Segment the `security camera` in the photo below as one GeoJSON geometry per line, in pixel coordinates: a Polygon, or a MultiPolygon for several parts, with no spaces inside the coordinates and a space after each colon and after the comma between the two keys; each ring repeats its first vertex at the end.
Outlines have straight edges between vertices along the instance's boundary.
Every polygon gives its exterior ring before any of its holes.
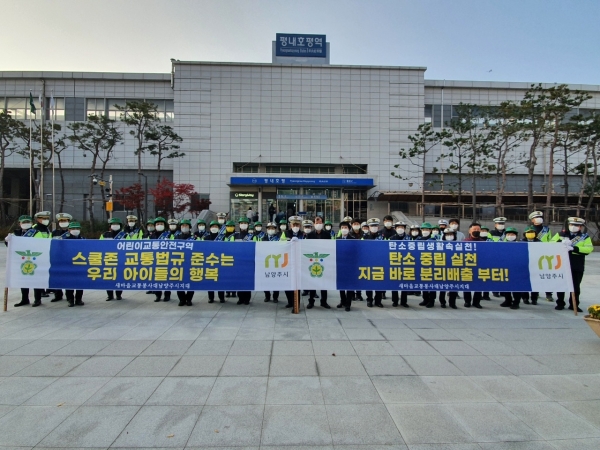
{"type": "Polygon", "coordinates": [[[98,179],[95,177],[93,177],[92,180],[93,184],[96,185],[98,184],[98,179]]]}

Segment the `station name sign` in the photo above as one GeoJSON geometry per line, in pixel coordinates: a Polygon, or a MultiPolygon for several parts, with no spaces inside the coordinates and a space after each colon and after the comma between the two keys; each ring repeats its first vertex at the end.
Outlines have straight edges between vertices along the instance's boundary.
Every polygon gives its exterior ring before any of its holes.
{"type": "Polygon", "coordinates": [[[326,35],[300,34],[292,34],[276,33],[276,56],[323,58],[327,58],[326,43],[326,35]]]}

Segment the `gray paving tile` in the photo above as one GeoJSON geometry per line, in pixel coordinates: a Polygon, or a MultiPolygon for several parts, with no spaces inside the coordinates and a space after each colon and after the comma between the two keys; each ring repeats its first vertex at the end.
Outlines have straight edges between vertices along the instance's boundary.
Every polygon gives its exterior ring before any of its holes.
{"type": "Polygon", "coordinates": [[[49,355],[53,353],[59,349],[71,343],[71,340],[48,340],[40,339],[32,342],[23,346],[21,346],[11,352],[10,351],[10,355],[23,355],[21,356],[29,355],[33,356],[36,355],[45,356],[49,355]]]}
{"type": "Polygon", "coordinates": [[[238,333],[239,329],[238,327],[211,327],[213,328],[206,327],[199,336],[197,340],[208,340],[213,341],[218,340],[233,341],[238,333]]]}
{"type": "Polygon", "coordinates": [[[7,355],[3,356],[0,356],[0,376],[10,376],[31,365],[43,358],[43,356],[12,356],[7,355]]]}
{"type": "Polygon", "coordinates": [[[444,376],[463,375],[463,373],[446,358],[448,357],[440,356],[402,356],[411,368],[417,375],[428,376],[444,376]]]}
{"type": "Polygon", "coordinates": [[[212,377],[166,377],[161,383],[146,403],[146,405],[171,406],[183,406],[204,405],[214,385],[216,378],[212,377]]]}
{"type": "MultiPolygon", "coordinates": [[[[439,329],[440,327],[435,321],[428,319],[401,319],[402,322],[407,326],[412,329],[439,329]]],[[[414,297],[408,296],[409,304],[415,304],[414,300],[422,301],[420,297],[414,297]]]]}
{"type": "Polygon", "coordinates": [[[552,402],[537,402],[535,403],[510,403],[504,404],[508,409],[543,438],[547,440],[562,439],[600,438],[600,430],[588,423],[559,404],[552,402]]]}
{"type": "Polygon", "coordinates": [[[521,355],[517,355],[513,356],[509,355],[506,356],[502,355],[492,355],[488,357],[515,375],[552,375],[556,374],[554,370],[540,363],[529,356],[521,355]]]}
{"type": "Polygon", "coordinates": [[[448,360],[457,367],[465,374],[469,376],[502,375],[510,375],[510,372],[490,359],[486,356],[481,355],[479,356],[447,356],[448,360]]]}
{"type": "Polygon", "coordinates": [[[398,354],[404,356],[425,356],[430,355],[437,356],[441,355],[427,342],[423,341],[389,341],[390,345],[392,345],[398,354]]]}
{"type": "Polygon", "coordinates": [[[219,377],[214,384],[206,403],[208,405],[219,405],[223,406],[238,405],[264,405],[267,391],[267,377],[219,377]]]}
{"type": "Polygon", "coordinates": [[[85,405],[109,405],[113,406],[132,405],[143,405],[153,393],[159,385],[163,379],[162,377],[114,377],[95,393],[90,399],[86,401],[85,405]]]}
{"type": "Polygon", "coordinates": [[[301,341],[297,342],[293,341],[274,341],[273,344],[272,354],[279,356],[309,356],[314,354],[312,342],[308,341],[301,341]]]}
{"type": "Polygon", "coordinates": [[[110,344],[97,353],[97,356],[136,356],[140,355],[143,350],[149,346],[153,342],[148,340],[144,341],[139,341],[129,340],[123,341],[119,340],[115,340],[110,344]]]}
{"type": "Polygon", "coordinates": [[[315,357],[311,355],[312,356],[272,356],[269,375],[273,377],[281,377],[290,376],[294,377],[299,376],[317,376],[317,370],[315,357]]]}
{"type": "Polygon", "coordinates": [[[319,378],[315,376],[303,376],[299,377],[269,377],[266,404],[273,405],[281,405],[285,404],[294,405],[307,405],[324,404],[323,395],[321,391],[321,384],[319,378]]]}
{"type": "Polygon", "coordinates": [[[10,405],[0,405],[0,418],[6,415],[14,409],[16,408],[16,406],[10,405]]]}
{"type": "Polygon", "coordinates": [[[581,417],[600,430],[600,400],[591,400],[589,401],[577,401],[561,402],[560,404],[566,408],[573,413],[581,417]]]}
{"type": "Polygon", "coordinates": [[[479,444],[482,450],[555,450],[555,448],[549,443],[545,441],[523,441],[521,442],[505,442],[483,443],[479,444]]]}
{"type": "Polygon", "coordinates": [[[21,340],[9,339],[0,339],[0,355],[4,355],[9,353],[30,343],[32,341],[28,339],[21,340]]]}
{"type": "Polygon", "coordinates": [[[145,349],[141,354],[141,356],[176,356],[185,354],[193,341],[189,340],[157,340],[145,349]]]}
{"type": "Polygon", "coordinates": [[[366,377],[320,377],[323,396],[326,404],[352,404],[375,403],[383,403],[370,378],[366,377]]]}
{"type": "Polygon", "coordinates": [[[269,369],[270,357],[266,356],[228,356],[225,360],[219,376],[231,376],[246,377],[269,376],[269,369]]]}
{"type": "Polygon", "coordinates": [[[379,332],[389,341],[421,341],[422,339],[416,332],[411,329],[379,329],[379,332]]]}
{"type": "Polygon", "coordinates": [[[201,376],[206,376],[213,377],[218,375],[225,360],[226,356],[183,356],[169,374],[169,376],[183,377],[186,376],[196,377],[201,376]]]}
{"type": "Polygon", "coordinates": [[[267,356],[271,355],[271,350],[273,345],[273,341],[269,340],[268,341],[252,340],[247,341],[241,340],[235,340],[228,354],[228,355],[235,356],[267,356]]]}
{"type": "Polygon", "coordinates": [[[265,407],[262,437],[262,445],[280,446],[303,445],[311,446],[322,445],[330,445],[332,442],[325,406],[321,405],[268,405],[265,407]],[[289,425],[293,423],[293,428],[289,425]]]}
{"type": "Polygon", "coordinates": [[[102,377],[104,376],[111,377],[116,375],[124,369],[134,358],[133,356],[93,356],[68,373],[66,377],[82,377],[86,376],[93,377],[102,377]]]}
{"type": "Polygon", "coordinates": [[[376,404],[362,404],[360,405],[327,405],[327,413],[333,441],[334,445],[354,445],[369,444],[388,445],[401,443],[403,442],[399,432],[385,406],[376,404]]]}
{"type": "Polygon", "coordinates": [[[217,356],[222,355],[226,356],[228,354],[233,342],[233,340],[228,341],[226,340],[205,341],[197,340],[187,349],[186,355],[211,356],[217,356]]]}
{"type": "Polygon", "coordinates": [[[94,447],[106,448],[111,445],[120,433],[139,410],[139,406],[84,406],[77,409],[75,418],[66,420],[56,428],[41,442],[41,446],[64,448],[69,447],[81,448],[94,447]]]}
{"type": "Polygon", "coordinates": [[[273,341],[311,341],[311,335],[308,329],[279,329],[275,328],[273,335],[273,341]]]}
{"type": "Polygon", "coordinates": [[[415,333],[420,337],[425,340],[430,341],[446,341],[457,340],[456,336],[446,330],[442,329],[414,329],[415,333]]]}
{"type": "Polygon", "coordinates": [[[540,375],[538,376],[523,376],[519,378],[551,399],[557,401],[595,400],[600,398],[599,386],[578,379],[574,377],[562,375],[540,375]]]}
{"type": "Polygon", "coordinates": [[[189,327],[175,326],[170,328],[163,334],[157,340],[188,340],[192,341],[196,340],[204,329],[205,328],[195,328],[189,327]]]}
{"type": "Polygon", "coordinates": [[[441,403],[466,402],[495,402],[495,399],[467,377],[461,376],[425,376],[420,378],[435,395],[441,403]]]}
{"type": "Polygon", "coordinates": [[[480,353],[487,356],[492,355],[520,355],[521,353],[517,349],[502,342],[494,340],[473,340],[475,341],[470,340],[465,343],[472,347],[480,353]]]}
{"type": "Polygon", "coordinates": [[[349,339],[343,329],[338,330],[334,329],[322,329],[310,329],[310,336],[313,341],[326,341],[345,340],[349,339]]]}
{"type": "Polygon", "coordinates": [[[412,444],[408,446],[408,450],[481,450],[480,445],[475,443],[470,444],[466,443],[461,444],[412,444]]]}
{"type": "Polygon", "coordinates": [[[16,377],[12,378],[8,378],[0,384],[0,404],[5,405],[20,405],[39,392],[55,382],[58,379],[54,377],[16,377]]]}
{"type": "Polygon", "coordinates": [[[352,344],[356,352],[359,356],[366,355],[387,356],[398,355],[397,351],[389,342],[381,341],[351,341],[352,344]]]}
{"type": "Polygon", "coordinates": [[[358,356],[316,356],[316,358],[318,369],[319,376],[366,376],[367,374],[358,356]]]}
{"type": "Polygon", "coordinates": [[[219,447],[232,446],[238,447],[245,446],[258,446],[261,442],[261,428],[263,421],[263,415],[264,405],[245,405],[243,406],[205,406],[187,443],[187,447],[199,447],[204,449],[211,446],[219,447]]]}
{"type": "Polygon", "coordinates": [[[400,319],[390,318],[385,319],[372,319],[371,321],[376,328],[380,329],[403,329],[408,327],[400,319]]]}
{"type": "Polygon", "coordinates": [[[460,341],[431,341],[430,345],[438,351],[442,355],[448,356],[459,355],[465,355],[469,356],[482,355],[471,346],[464,342],[460,341]]]}
{"type": "Polygon", "coordinates": [[[48,356],[26,367],[17,373],[18,376],[63,376],[88,359],[88,357],[62,356],[48,356]]]}
{"type": "Polygon", "coordinates": [[[169,373],[181,358],[178,356],[138,356],[122,370],[118,374],[118,376],[129,377],[159,377],[168,375],[169,373]]]}
{"type": "Polygon", "coordinates": [[[384,403],[415,403],[438,402],[438,398],[428,386],[420,377],[414,376],[385,376],[381,377],[372,377],[373,384],[377,390],[379,395],[384,403]]]}
{"type": "Polygon", "coordinates": [[[408,365],[402,357],[398,356],[359,356],[360,359],[369,376],[402,375],[414,375],[415,373],[408,365]]]}
{"type": "Polygon", "coordinates": [[[531,357],[545,366],[550,368],[555,374],[595,374],[600,373],[600,358],[587,355],[563,355],[535,355],[531,357]]]}
{"type": "Polygon", "coordinates": [[[455,420],[452,413],[443,405],[431,404],[389,404],[387,407],[405,442],[409,445],[423,443],[433,444],[464,443],[473,442],[473,438],[463,427],[459,422],[455,420]]]}
{"type": "Polygon", "coordinates": [[[315,355],[320,356],[330,356],[334,353],[336,356],[357,355],[352,345],[348,340],[334,341],[323,341],[313,340],[312,343],[315,355]]]}
{"type": "Polygon", "coordinates": [[[365,341],[370,340],[378,340],[382,341],[386,339],[379,330],[372,328],[368,329],[362,328],[343,328],[348,338],[353,341],[357,341],[361,340],[365,341]]]}
{"type": "Polygon", "coordinates": [[[502,405],[497,403],[456,403],[448,406],[455,418],[457,418],[477,442],[529,441],[534,440],[542,440],[540,436],[502,405]],[[493,417],[493,421],[489,419],[493,417]]]}
{"type": "Polygon", "coordinates": [[[600,439],[575,439],[571,440],[561,440],[551,441],[551,443],[556,450],[597,450],[600,446],[600,439]]]}
{"type": "Polygon", "coordinates": [[[3,445],[16,447],[25,446],[31,447],[36,445],[55,428],[75,411],[77,407],[73,406],[65,406],[57,408],[56,406],[20,406],[15,409],[0,419],[0,431],[1,441],[3,445]]]}
{"type": "Polygon", "coordinates": [[[143,406],[122,432],[113,445],[115,447],[133,446],[160,447],[181,447],[185,445],[200,414],[202,408],[195,406],[143,406]]]}
{"type": "Polygon", "coordinates": [[[470,379],[500,402],[540,401],[549,401],[550,399],[524,381],[523,377],[509,376],[475,376],[470,379]]]}
{"type": "Polygon", "coordinates": [[[241,327],[235,338],[237,340],[247,340],[268,341],[274,339],[274,328],[267,328],[269,329],[261,328],[245,328],[241,327]]]}
{"type": "Polygon", "coordinates": [[[58,356],[90,356],[94,355],[106,347],[114,341],[103,340],[85,341],[77,340],[79,341],[74,341],[60,348],[52,354],[58,356]]]}
{"type": "Polygon", "coordinates": [[[64,377],[59,379],[39,392],[24,403],[25,405],[34,406],[56,406],[59,404],[70,406],[75,405],[80,405],[84,403],[103,386],[111,379],[107,377],[98,378],[94,377],[64,377]]]}

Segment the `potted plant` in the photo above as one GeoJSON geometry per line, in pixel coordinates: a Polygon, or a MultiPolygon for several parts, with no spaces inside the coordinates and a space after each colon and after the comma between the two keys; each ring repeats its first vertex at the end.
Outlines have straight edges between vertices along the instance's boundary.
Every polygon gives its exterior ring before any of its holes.
{"type": "Polygon", "coordinates": [[[596,333],[599,338],[600,336],[600,305],[593,305],[588,308],[589,315],[584,316],[584,319],[591,329],[596,333]]]}

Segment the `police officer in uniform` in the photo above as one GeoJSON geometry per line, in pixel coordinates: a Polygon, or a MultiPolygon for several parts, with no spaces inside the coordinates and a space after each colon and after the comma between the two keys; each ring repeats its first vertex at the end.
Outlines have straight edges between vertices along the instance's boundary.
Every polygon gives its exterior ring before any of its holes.
{"type": "MultiPolygon", "coordinates": [[[[247,217],[241,217],[238,221],[239,231],[234,233],[234,241],[245,242],[252,242],[254,237],[253,229],[250,229],[250,219],[247,217]]],[[[252,291],[238,291],[238,300],[237,304],[249,305],[252,295],[252,291]]]]}
{"type": "MultiPolygon", "coordinates": [[[[520,308],[519,304],[525,293],[519,292],[504,292],[500,294],[504,297],[505,301],[499,305],[502,307],[507,307],[514,310],[520,308]]],[[[500,242],[518,242],[518,230],[513,227],[506,227],[499,231],[503,231],[504,240],[500,242]]],[[[528,303],[528,296],[526,302],[528,303]]],[[[499,238],[497,235],[495,238],[499,238]]]]}
{"type": "MultiPolygon", "coordinates": [[[[67,289],[65,292],[67,301],[69,307],[79,306],[83,306],[85,304],[82,300],[83,294],[83,290],[78,289],[78,290],[67,289]]],[[[77,222],[74,221],[69,224],[68,228],[68,232],[62,236],[62,239],[71,239],[80,240],[84,239],[81,235],[81,225],[77,222]]]]}
{"type": "MultiPolygon", "coordinates": [[[[23,215],[18,218],[19,224],[19,228],[15,229],[13,232],[6,236],[5,241],[5,245],[7,246],[13,236],[22,236],[32,229],[32,220],[31,216],[27,215],[23,215]]],[[[29,288],[21,288],[21,301],[13,306],[18,307],[28,305],[30,304],[29,295],[29,288]]]]}
{"type": "MultiPolygon", "coordinates": [[[[100,240],[110,239],[123,240],[128,240],[129,238],[128,234],[122,229],[122,222],[120,218],[114,217],[109,220],[110,230],[105,232],[100,236],[100,240]]],[[[115,299],[114,294],[116,294],[116,300],[122,300],[122,290],[114,291],[110,290],[105,292],[107,292],[107,296],[106,301],[111,301],[115,299]]]]}
{"type": "MultiPolygon", "coordinates": [[[[278,234],[277,229],[277,224],[274,222],[269,222],[266,227],[267,231],[261,239],[264,242],[276,242],[280,240],[279,232],[278,234]]],[[[272,295],[273,303],[278,303],[279,291],[273,291],[272,295]]],[[[265,297],[264,302],[271,302],[271,291],[264,291],[265,297]]],[[[255,234],[255,239],[258,240],[258,235],[255,234]]]]}
{"type": "MultiPolygon", "coordinates": [[[[552,242],[553,238],[552,233],[548,226],[544,225],[543,214],[541,211],[534,211],[528,216],[536,233],[537,240],[538,238],[540,242],[548,243],[546,242],[552,242]]],[[[546,292],[546,300],[550,302],[554,302],[552,292],[546,292]]],[[[540,294],[535,293],[536,301],[539,295],[540,294]]],[[[532,293],[532,301],[534,296],[534,293],[532,293]]]]}
{"type": "Polygon", "coordinates": [[[127,225],[124,227],[124,231],[129,235],[129,239],[135,240],[139,240],[143,239],[144,232],[142,228],[138,223],[138,218],[134,215],[127,215],[126,218],[127,225]]]}
{"type": "Polygon", "coordinates": [[[176,219],[172,218],[167,221],[168,225],[169,232],[171,237],[170,239],[176,239],[179,233],[180,233],[179,228],[179,221],[176,219]]]}
{"type": "Polygon", "coordinates": [[[363,240],[365,236],[369,234],[369,226],[366,221],[365,221],[361,223],[362,236],[363,240]]]}
{"type": "MultiPolygon", "coordinates": [[[[202,239],[208,241],[215,241],[224,235],[225,230],[223,227],[223,234],[221,234],[221,226],[218,221],[210,221],[209,228],[209,234],[202,239]]],[[[215,291],[208,291],[208,303],[214,303],[215,295],[215,291]]],[[[225,302],[225,291],[218,291],[218,297],[221,304],[225,302]]]]}
{"type": "MultiPolygon", "coordinates": [[[[573,306],[571,296],[569,299],[569,309],[572,310],[575,306],[578,312],[583,312],[579,307],[580,285],[584,274],[585,264],[585,256],[589,254],[593,251],[593,244],[589,235],[584,231],[585,221],[578,217],[568,217],[568,229],[557,234],[554,238],[554,242],[563,242],[567,247],[569,251],[569,258],[575,294],[576,305],[573,306]]],[[[557,293],[556,310],[563,310],[565,305],[565,292],[557,293]]]]}
{"type": "MultiPolygon", "coordinates": [[[[472,306],[478,309],[482,309],[482,306],[480,304],[482,293],[480,292],[474,292],[473,294],[470,292],[464,292],[464,299],[465,301],[464,306],[468,308],[472,306]]],[[[469,227],[469,236],[463,240],[465,241],[482,242],[486,240],[480,236],[481,231],[481,227],[479,223],[473,222],[469,227]]]]}
{"type": "MultiPolygon", "coordinates": [[[[442,240],[451,242],[456,240],[456,233],[451,227],[446,227],[444,230],[442,240]]],[[[449,302],[449,307],[453,309],[457,309],[456,302],[457,297],[458,299],[458,292],[454,291],[455,292],[448,292],[449,302]]],[[[441,307],[444,308],[446,307],[446,302],[445,298],[447,292],[441,291],[439,295],[439,299],[441,307]]]]}
{"type": "MultiPolygon", "coordinates": [[[[68,229],[73,216],[67,213],[59,213],[55,216],[59,227],[52,231],[52,239],[64,239],[68,234],[69,230],[68,229]]],[[[49,290],[48,292],[54,292],[54,299],[51,300],[51,302],[55,302],[59,301],[63,299],[63,292],[60,288],[56,290],[49,290]]]]}
{"type": "MultiPolygon", "coordinates": [[[[290,229],[285,230],[279,240],[288,240],[295,241],[304,239],[304,234],[300,227],[302,222],[299,216],[289,216],[290,229]],[[282,237],[285,236],[285,238],[282,237]]],[[[294,291],[285,291],[287,302],[286,308],[292,308],[294,301],[294,291]]],[[[307,310],[313,307],[311,306],[307,306],[307,310]]]]}
{"type": "Polygon", "coordinates": [[[506,217],[498,217],[493,219],[494,225],[494,229],[490,231],[490,235],[494,241],[498,242],[499,241],[504,241],[505,237],[505,231],[507,219],[506,217]]]}
{"type": "MultiPolygon", "coordinates": [[[[154,221],[155,231],[150,235],[149,239],[154,240],[173,240],[175,235],[170,232],[172,231],[167,228],[167,220],[161,217],[157,217],[154,221]]],[[[155,302],[160,302],[162,298],[163,291],[154,291],[155,297],[155,302]]],[[[164,291],[164,302],[170,301],[171,291],[164,291]]]]}
{"type": "MultiPolygon", "coordinates": [[[[315,217],[314,230],[305,235],[305,239],[312,239],[331,240],[331,232],[324,229],[323,218],[319,216],[315,217]]],[[[330,309],[330,305],[327,304],[328,292],[325,290],[321,290],[320,302],[320,306],[326,309],[330,309]]],[[[309,293],[308,305],[305,307],[309,309],[313,308],[315,302],[316,294],[316,290],[310,290],[309,293]]]]}
{"type": "MultiPolygon", "coordinates": [[[[31,228],[21,235],[24,237],[29,237],[45,239],[51,239],[51,233],[48,227],[50,223],[51,212],[47,211],[43,211],[35,214],[34,217],[37,223],[31,228]]],[[[43,295],[45,290],[41,289],[34,288],[34,302],[32,307],[37,307],[41,305],[41,299],[43,295]]]]}
{"type": "MultiPolygon", "coordinates": [[[[369,233],[362,238],[365,240],[384,240],[383,235],[379,231],[379,226],[380,222],[378,218],[371,218],[366,221],[369,228],[369,233]]],[[[365,291],[367,299],[367,307],[373,307],[374,305],[378,307],[383,307],[382,303],[383,291],[375,291],[375,297],[373,300],[373,291],[365,291]]]]}
{"type": "MultiPolygon", "coordinates": [[[[355,292],[351,290],[346,291],[342,290],[339,291],[340,295],[340,304],[337,305],[337,308],[344,308],[348,313],[351,309],[351,303],[354,298],[355,292]]],[[[339,230],[341,235],[335,239],[340,240],[352,240],[356,239],[351,233],[351,227],[350,223],[346,222],[341,222],[339,230]]]]}

